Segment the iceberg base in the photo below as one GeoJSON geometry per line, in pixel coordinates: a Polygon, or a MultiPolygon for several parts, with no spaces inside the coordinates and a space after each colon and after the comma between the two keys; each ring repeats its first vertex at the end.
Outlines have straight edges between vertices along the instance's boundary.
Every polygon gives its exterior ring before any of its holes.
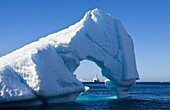
{"type": "Polygon", "coordinates": [[[82,93],[80,92],[76,92],[78,93],[74,93],[63,95],[51,97],[46,99],[46,103],[48,104],[59,103],[64,103],[71,102],[75,101],[77,97],[82,93]]]}
{"type": "Polygon", "coordinates": [[[81,93],[82,92],[78,92],[76,93],[67,94],[65,95],[55,96],[43,99],[42,100],[40,99],[24,100],[17,101],[11,102],[5,102],[0,104],[0,108],[1,106],[2,108],[5,107],[25,107],[39,105],[47,104],[62,103],[72,102],[76,100],[76,99],[81,93]]]}
{"type": "Polygon", "coordinates": [[[31,100],[23,100],[11,102],[5,102],[0,104],[0,107],[3,107],[1,108],[6,107],[25,107],[38,105],[42,105],[43,103],[41,100],[37,99],[33,99],[31,100]]]}
{"type": "Polygon", "coordinates": [[[128,91],[133,87],[136,82],[136,80],[134,79],[128,80],[124,80],[116,81],[114,82],[107,79],[105,82],[106,87],[113,91],[116,95],[118,99],[125,98],[129,97],[128,96],[128,91]]]}

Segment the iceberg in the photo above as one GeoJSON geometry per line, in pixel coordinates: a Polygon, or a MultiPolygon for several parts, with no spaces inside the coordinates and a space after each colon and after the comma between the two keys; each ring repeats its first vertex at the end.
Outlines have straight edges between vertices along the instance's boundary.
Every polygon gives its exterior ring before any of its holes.
{"type": "Polygon", "coordinates": [[[139,77],[136,66],[133,43],[131,38],[129,34],[128,34],[119,20],[114,18],[110,15],[105,13],[98,9],[94,9],[87,12],[83,18],[75,24],[67,28],[56,33],[51,34],[21,48],[0,58],[0,105],[2,106],[7,104],[14,105],[23,106],[25,101],[26,106],[31,105],[55,103],[68,102],[74,101],[78,97],[80,93],[85,91],[85,87],[76,77],[73,73],[77,69],[80,64],[80,61],[85,60],[89,60],[94,62],[100,67],[102,71],[102,75],[109,79],[105,81],[105,85],[114,92],[115,92],[118,98],[123,98],[127,97],[128,90],[134,85],[136,81],[139,77]]]}

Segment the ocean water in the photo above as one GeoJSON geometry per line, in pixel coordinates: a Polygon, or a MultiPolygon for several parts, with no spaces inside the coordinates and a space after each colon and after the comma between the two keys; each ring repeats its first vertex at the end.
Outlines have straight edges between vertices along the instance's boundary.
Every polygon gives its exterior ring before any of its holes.
{"type": "Polygon", "coordinates": [[[0,108],[0,110],[170,110],[170,83],[137,83],[129,92],[129,97],[126,99],[116,99],[115,94],[111,91],[106,88],[104,84],[83,84],[90,87],[90,90],[89,90],[81,95],[81,96],[77,98],[76,102],[71,103],[57,104],[45,105],[29,107],[8,108],[0,108]]]}

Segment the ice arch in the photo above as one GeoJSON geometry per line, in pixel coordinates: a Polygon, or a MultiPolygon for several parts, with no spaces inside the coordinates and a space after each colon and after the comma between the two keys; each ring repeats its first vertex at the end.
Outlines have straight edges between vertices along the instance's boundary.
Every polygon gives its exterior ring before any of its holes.
{"type": "Polygon", "coordinates": [[[101,71],[100,67],[95,64],[94,62],[88,60],[85,60],[81,61],[79,66],[75,71],[74,73],[79,81],[84,82],[92,82],[94,77],[97,75],[97,76],[101,82],[105,81],[106,78],[103,77],[101,71]]]}
{"type": "Polygon", "coordinates": [[[106,86],[117,94],[118,98],[122,98],[127,97],[127,92],[133,85],[138,78],[139,78],[136,66],[133,43],[131,38],[124,28],[119,20],[113,18],[111,15],[103,13],[101,10],[95,9],[86,13],[82,20],[74,25],[73,25],[68,28],[56,33],[51,34],[37,41],[27,45],[7,55],[0,58],[0,103],[15,103],[22,105],[21,102],[26,101],[30,102],[30,105],[35,104],[50,103],[67,102],[74,101],[79,94],[85,90],[83,84],[79,81],[76,78],[73,74],[74,72],[80,64],[80,61],[85,60],[89,60],[94,62],[100,67],[102,71],[102,75],[111,80],[105,82],[106,86]]]}
{"type": "MultiPolygon", "coordinates": [[[[99,61],[102,59],[97,59],[93,57],[89,56],[88,55],[85,59],[86,60],[92,61],[98,65],[101,69],[101,72],[104,77],[108,78],[109,79],[105,81],[105,85],[114,92],[115,92],[118,98],[123,98],[127,97],[128,90],[135,84],[136,80],[137,79],[131,79],[125,80],[121,79],[123,77],[123,74],[117,74],[115,78],[115,74],[111,74],[113,73],[108,69],[109,68],[104,65],[107,64],[107,60],[106,62],[104,61],[99,61]],[[121,78],[119,79],[115,79],[117,78],[121,78]]],[[[74,64],[73,62],[69,64],[71,64],[71,65],[67,64],[67,65],[69,68],[73,65],[77,65],[77,66],[73,67],[76,69],[73,69],[72,73],[74,73],[74,72],[78,67],[80,63],[76,64],[76,63],[74,64]]],[[[118,66],[115,64],[111,65],[114,66],[118,66]]],[[[82,58],[79,62],[82,60],[85,60],[83,59],[82,58]]],[[[70,60],[71,62],[71,59],[70,60]]]]}

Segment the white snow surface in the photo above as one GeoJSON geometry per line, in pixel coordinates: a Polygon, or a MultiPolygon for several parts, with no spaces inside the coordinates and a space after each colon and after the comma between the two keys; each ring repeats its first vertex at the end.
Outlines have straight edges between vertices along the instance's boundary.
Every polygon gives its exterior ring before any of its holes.
{"type": "Polygon", "coordinates": [[[105,13],[98,9],[93,9],[95,10],[88,11],[82,19],[77,23],[61,31],[49,35],[23,47],[19,49],[0,58],[0,102],[4,102],[27,99],[34,99],[39,97],[44,98],[79,92],[83,92],[85,90],[83,84],[77,80],[73,73],[77,68],[80,64],[80,60],[90,60],[96,63],[100,67],[102,71],[102,75],[106,77],[114,84],[120,85],[122,84],[117,84],[122,81],[135,80],[139,78],[136,66],[133,43],[131,38],[122,25],[120,21],[114,18],[110,15],[105,13]]]}

